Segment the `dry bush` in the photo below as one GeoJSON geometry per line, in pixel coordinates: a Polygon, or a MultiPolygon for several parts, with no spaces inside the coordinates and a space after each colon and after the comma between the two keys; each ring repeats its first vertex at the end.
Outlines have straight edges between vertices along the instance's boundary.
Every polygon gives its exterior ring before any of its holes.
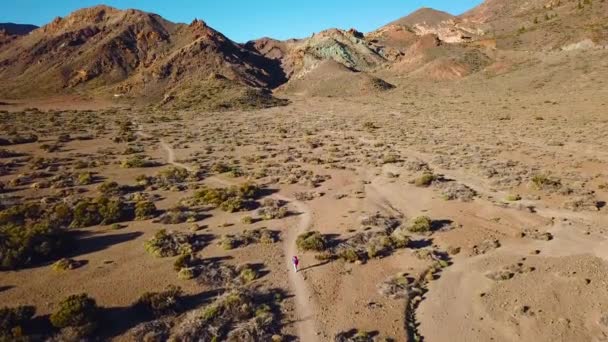
{"type": "Polygon", "coordinates": [[[201,243],[197,240],[195,235],[186,233],[176,232],[167,232],[164,228],[155,234],[152,238],[145,242],[144,246],[147,252],[157,257],[171,257],[181,255],[187,255],[192,253],[201,247],[201,243]]]}
{"type": "Polygon", "coordinates": [[[266,198],[262,203],[262,208],[258,209],[258,214],[263,220],[267,220],[280,219],[286,217],[288,213],[287,209],[281,201],[269,198],[266,198]]]}
{"type": "Polygon", "coordinates": [[[181,288],[174,286],[168,286],[163,292],[146,292],[137,300],[134,306],[137,310],[146,316],[150,317],[161,317],[167,315],[174,315],[178,313],[182,310],[182,292],[181,288]]]}
{"type": "Polygon", "coordinates": [[[250,207],[252,201],[256,199],[259,194],[259,188],[255,185],[250,183],[246,183],[239,186],[233,186],[229,188],[209,188],[205,187],[195,193],[193,199],[194,203],[208,205],[215,208],[219,208],[227,212],[232,212],[244,210],[250,207]]]}
{"type": "Polygon", "coordinates": [[[412,232],[419,233],[429,232],[431,229],[432,225],[432,221],[429,217],[425,216],[420,216],[412,220],[412,221],[408,227],[408,230],[412,232]]]}
{"type": "Polygon", "coordinates": [[[71,295],[59,303],[58,308],[50,317],[50,321],[54,327],[62,329],[69,328],[74,329],[78,336],[85,337],[93,334],[99,326],[99,317],[100,311],[95,300],[89,297],[85,294],[71,295]]]}
{"type": "Polygon", "coordinates": [[[168,210],[164,213],[158,218],[158,222],[164,224],[179,224],[187,222],[194,222],[199,221],[202,217],[202,215],[195,211],[190,210],[187,208],[182,206],[178,206],[168,210]]]}
{"type": "Polygon", "coordinates": [[[245,247],[252,244],[262,243],[265,244],[273,244],[276,240],[276,232],[269,230],[265,228],[249,230],[244,230],[241,234],[231,235],[224,235],[221,239],[219,243],[225,250],[232,250],[230,249],[245,247]]]}
{"type": "Polygon", "coordinates": [[[326,242],[324,236],[317,231],[311,231],[300,234],[295,241],[297,246],[300,251],[318,251],[316,252],[324,251],[326,247],[326,242]]]}
{"type": "Polygon", "coordinates": [[[271,297],[269,294],[261,293],[245,289],[234,289],[217,298],[211,304],[188,313],[177,322],[169,339],[181,341],[199,340],[204,341],[235,341],[243,342],[270,341],[277,331],[278,317],[275,313],[274,303],[264,299],[271,297]]]}
{"type": "Polygon", "coordinates": [[[25,331],[25,327],[29,325],[35,313],[35,307],[31,306],[19,306],[14,308],[4,307],[0,308],[0,341],[28,341],[27,335],[27,331],[25,331]]]}

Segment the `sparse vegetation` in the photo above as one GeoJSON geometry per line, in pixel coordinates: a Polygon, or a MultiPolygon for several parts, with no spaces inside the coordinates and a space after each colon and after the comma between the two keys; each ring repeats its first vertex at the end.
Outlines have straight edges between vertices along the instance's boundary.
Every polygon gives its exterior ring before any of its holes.
{"type": "Polygon", "coordinates": [[[58,307],[54,313],[50,316],[50,320],[53,326],[61,329],[66,328],[70,328],[77,332],[77,335],[83,337],[91,335],[98,328],[100,312],[95,300],[84,294],[70,296],[58,304],[58,307]]]}
{"type": "Polygon", "coordinates": [[[538,174],[533,177],[531,181],[533,186],[538,190],[556,190],[560,188],[561,186],[561,181],[558,179],[552,178],[544,174],[538,174]]]}
{"type": "Polygon", "coordinates": [[[287,216],[287,208],[280,201],[268,198],[262,202],[262,208],[258,210],[258,215],[264,220],[268,220],[279,219],[283,218],[287,216]]]}
{"type": "Polygon", "coordinates": [[[432,221],[429,217],[425,216],[419,216],[412,221],[408,228],[409,231],[417,233],[422,233],[427,232],[431,230],[432,221]]]}
{"type": "Polygon", "coordinates": [[[53,270],[59,272],[69,270],[71,270],[78,267],[78,263],[75,261],[71,259],[67,258],[63,258],[52,264],[52,266],[51,266],[53,270]]]}
{"type": "Polygon", "coordinates": [[[146,292],[138,299],[134,305],[140,312],[147,316],[156,317],[161,317],[167,315],[174,315],[182,310],[182,297],[183,293],[180,287],[170,286],[162,292],[146,292]]]}
{"type": "Polygon", "coordinates": [[[35,313],[35,307],[31,306],[19,306],[12,308],[6,307],[0,308],[0,341],[26,341],[28,340],[25,326],[29,324],[35,313]]]}
{"type": "Polygon", "coordinates": [[[194,235],[185,233],[175,232],[168,232],[164,229],[157,232],[152,238],[145,242],[144,246],[147,252],[157,257],[171,257],[181,255],[187,255],[192,253],[198,246],[195,240],[194,235]]]}
{"type": "Polygon", "coordinates": [[[326,242],[324,237],[317,231],[309,231],[298,236],[296,242],[298,249],[302,251],[315,251],[319,252],[325,250],[326,246],[326,242]]]}
{"type": "Polygon", "coordinates": [[[432,173],[424,173],[423,175],[416,179],[415,178],[414,184],[419,187],[428,187],[436,180],[436,176],[432,173]]]}
{"type": "Polygon", "coordinates": [[[225,250],[230,250],[236,248],[244,247],[249,245],[258,243],[267,244],[273,244],[276,240],[276,233],[264,228],[259,229],[251,230],[244,230],[241,234],[231,235],[224,235],[221,239],[219,243],[225,250]]]}
{"type": "Polygon", "coordinates": [[[250,206],[250,202],[254,200],[258,195],[259,189],[256,185],[249,183],[245,183],[238,187],[234,186],[229,188],[204,188],[196,192],[194,196],[195,202],[222,209],[224,211],[229,212],[233,212],[245,210],[250,206]]]}

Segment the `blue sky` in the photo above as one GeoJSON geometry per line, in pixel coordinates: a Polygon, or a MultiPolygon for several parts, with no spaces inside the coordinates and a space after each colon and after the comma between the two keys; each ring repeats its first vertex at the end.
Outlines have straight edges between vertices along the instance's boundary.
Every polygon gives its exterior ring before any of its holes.
{"type": "Polygon", "coordinates": [[[314,32],[333,27],[347,29],[352,27],[364,32],[370,31],[396,19],[406,15],[420,7],[430,7],[454,14],[459,14],[479,4],[483,0],[299,0],[137,0],[5,0],[0,10],[0,22],[11,22],[44,25],[57,16],[64,16],[76,9],[101,4],[105,4],[120,8],[135,8],[159,14],[170,21],[190,23],[195,18],[199,18],[237,42],[242,42],[266,36],[281,39],[306,37],[314,32]]]}

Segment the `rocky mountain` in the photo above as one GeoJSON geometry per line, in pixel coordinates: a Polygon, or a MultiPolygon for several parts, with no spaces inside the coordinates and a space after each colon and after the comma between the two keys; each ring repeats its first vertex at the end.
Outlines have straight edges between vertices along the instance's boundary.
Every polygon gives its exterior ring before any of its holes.
{"type": "Polygon", "coordinates": [[[0,48],[0,80],[8,80],[12,82],[1,82],[0,94],[5,97],[37,96],[65,92],[92,92],[99,95],[144,97],[159,100],[164,98],[170,93],[180,93],[179,88],[186,88],[205,81],[212,75],[221,75],[235,84],[258,88],[270,88],[285,81],[281,71],[274,66],[274,62],[233,42],[201,21],[196,20],[189,25],[171,23],[157,15],[135,10],[120,10],[105,6],[98,6],[77,11],[65,18],[60,18],[0,48]]]}
{"type": "Polygon", "coordinates": [[[269,91],[289,82],[280,89],[292,93],[321,94],[303,83],[316,84],[330,92],[341,93],[331,87],[348,79],[358,86],[345,92],[350,95],[371,90],[386,88],[377,75],[452,80],[473,75],[492,65],[497,51],[538,50],[600,49],[608,46],[608,2],[591,0],[486,0],[483,4],[459,16],[427,8],[422,9],[366,34],[355,30],[328,29],[304,39],[281,41],[265,38],[239,45],[198,19],[187,25],[172,23],[157,15],[136,10],[120,10],[105,6],[82,9],[39,28],[6,26],[0,39],[0,98],[36,97],[65,93],[85,93],[98,96],[128,98],[182,108],[190,108],[196,104],[191,99],[204,102],[200,107],[208,109],[229,107],[229,103],[219,100],[221,96],[237,99],[231,102],[248,107],[258,105],[265,106],[277,104],[269,91]],[[206,91],[206,96],[195,95],[206,91]]]}

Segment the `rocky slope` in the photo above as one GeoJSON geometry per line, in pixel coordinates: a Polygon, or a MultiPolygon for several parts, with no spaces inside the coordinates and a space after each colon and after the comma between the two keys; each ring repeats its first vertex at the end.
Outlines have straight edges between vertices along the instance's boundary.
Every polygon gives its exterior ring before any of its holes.
{"type": "MultiPolygon", "coordinates": [[[[21,36],[9,35],[0,36],[0,98],[24,98],[69,93],[83,93],[109,97],[124,97],[168,105],[173,100],[191,107],[191,100],[180,101],[178,97],[205,89],[215,94],[247,94],[256,96],[236,103],[275,103],[267,92],[291,80],[298,85],[286,86],[280,89],[302,89],[302,82],[335,84],[336,79],[369,79],[377,75],[452,80],[473,75],[488,68],[496,69],[496,59],[500,51],[598,49],[608,47],[608,1],[518,0],[511,1],[487,0],[483,4],[460,16],[425,8],[366,34],[354,30],[328,29],[305,39],[280,41],[265,37],[245,44],[237,44],[198,19],[188,25],[172,23],[157,15],[135,10],[119,10],[104,5],[80,10],[21,36]]],[[[210,99],[204,108],[212,108],[220,99],[210,99]]],[[[310,90],[295,93],[320,93],[310,90]]],[[[501,59],[502,66],[510,63],[501,59]]]]}
{"type": "Polygon", "coordinates": [[[100,6],[77,11],[65,18],[58,18],[49,24],[0,48],[0,80],[12,80],[0,86],[0,95],[6,97],[27,97],[69,92],[91,92],[107,96],[119,95],[162,99],[169,93],[191,86],[195,80],[205,79],[214,74],[219,74],[238,85],[263,88],[272,87],[283,81],[281,73],[274,69],[273,62],[233,42],[201,21],[195,21],[189,25],[171,23],[157,15],[135,10],[122,11],[111,7],[100,6]]]}

